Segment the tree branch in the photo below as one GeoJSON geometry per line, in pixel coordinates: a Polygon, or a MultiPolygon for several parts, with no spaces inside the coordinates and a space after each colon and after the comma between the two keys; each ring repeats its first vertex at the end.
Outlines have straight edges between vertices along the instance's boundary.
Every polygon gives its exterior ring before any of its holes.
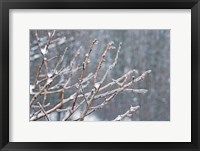
{"type": "Polygon", "coordinates": [[[121,121],[126,117],[128,117],[133,116],[131,115],[141,107],[139,106],[132,107],[131,105],[130,109],[123,114],[117,116],[113,121],[121,121]]]}

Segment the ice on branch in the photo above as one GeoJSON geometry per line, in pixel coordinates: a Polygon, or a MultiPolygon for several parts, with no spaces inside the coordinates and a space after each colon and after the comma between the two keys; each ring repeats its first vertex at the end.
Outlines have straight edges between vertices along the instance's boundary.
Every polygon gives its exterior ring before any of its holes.
{"type": "MultiPolygon", "coordinates": [[[[71,51],[70,46],[63,49],[60,55],[53,56],[49,57],[48,51],[49,47],[53,41],[60,42],[62,38],[53,39],[56,31],[54,30],[47,33],[47,41],[44,47],[42,46],[38,32],[35,32],[35,36],[40,54],[41,63],[39,64],[37,73],[35,76],[35,83],[30,86],[30,96],[31,94],[30,107],[31,113],[30,120],[33,121],[46,120],[51,121],[51,115],[56,113],[60,115],[60,121],[83,121],[96,111],[105,108],[111,102],[115,101],[116,97],[122,93],[126,93],[130,92],[144,94],[148,92],[148,89],[136,88],[135,84],[142,81],[152,70],[148,70],[139,75],[137,70],[131,68],[128,72],[121,75],[114,79],[107,76],[114,71],[120,57],[124,52],[125,46],[122,47],[122,42],[116,44],[112,41],[106,45],[101,53],[101,57],[95,58],[99,62],[95,65],[93,62],[95,54],[95,45],[101,42],[94,39],[89,46],[80,46],[80,48],[74,51],[74,53],[71,58],[67,57],[67,50],[71,51]],[[112,61],[108,61],[109,55],[107,55],[112,52],[115,55],[112,61]],[[53,66],[48,64],[50,62],[54,62],[53,66]],[[52,97],[56,103],[51,102],[52,97]],[[108,67],[104,65],[108,63],[108,67]],[[38,99],[42,97],[42,101],[38,99]]],[[[120,121],[127,117],[134,116],[135,111],[139,110],[140,106],[131,107],[126,112],[117,116],[113,121],[120,121]]],[[[128,101],[126,100],[117,100],[120,101],[128,101]]],[[[66,42],[67,38],[64,39],[66,42]]]]}

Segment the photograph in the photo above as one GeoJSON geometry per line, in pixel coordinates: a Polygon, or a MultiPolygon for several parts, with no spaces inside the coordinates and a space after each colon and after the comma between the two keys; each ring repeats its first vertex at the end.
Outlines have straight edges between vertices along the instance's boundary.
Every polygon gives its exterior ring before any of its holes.
{"type": "Polygon", "coordinates": [[[148,121],[170,121],[170,29],[30,29],[29,34],[29,65],[29,90],[30,94],[29,101],[29,122],[38,121],[59,121],[63,122],[82,121],[88,122],[113,121],[133,122],[148,121]]]}
{"type": "Polygon", "coordinates": [[[1,132],[0,150],[34,150],[38,151],[55,150],[118,150],[124,151],[133,150],[142,150],[146,151],[153,150],[171,151],[190,150],[200,150],[200,139],[199,121],[200,117],[199,88],[199,70],[200,63],[199,58],[200,38],[200,0],[159,1],[155,0],[147,1],[117,1],[113,0],[103,1],[35,0],[3,0],[0,4],[1,46],[0,54],[2,62],[0,63],[1,83],[0,122],[1,132]]]}

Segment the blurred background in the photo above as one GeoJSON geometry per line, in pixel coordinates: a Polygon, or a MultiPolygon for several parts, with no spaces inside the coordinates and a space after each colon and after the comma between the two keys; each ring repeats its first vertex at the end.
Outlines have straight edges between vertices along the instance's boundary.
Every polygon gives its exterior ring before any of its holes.
{"type": "MultiPolygon", "coordinates": [[[[62,64],[67,66],[77,49],[82,48],[79,59],[77,63],[82,64],[85,55],[94,39],[98,39],[98,43],[94,48],[90,57],[90,62],[87,73],[95,72],[103,52],[109,42],[113,41],[116,48],[118,48],[119,43],[122,42],[122,46],[117,65],[115,67],[109,74],[104,84],[111,82],[113,78],[116,79],[129,71],[129,70],[134,69],[138,70],[140,76],[145,70],[151,70],[152,72],[146,76],[145,80],[138,82],[135,86],[135,88],[146,89],[149,91],[144,94],[140,94],[127,92],[123,92],[116,96],[114,100],[102,109],[95,112],[85,119],[87,121],[107,121],[115,119],[117,115],[125,113],[129,109],[131,105],[134,106],[139,105],[140,109],[129,118],[125,118],[124,120],[129,121],[170,121],[170,30],[56,30],[53,40],[54,41],[49,48],[48,59],[53,57],[62,55],[66,47],[68,47],[65,57],[62,64]]],[[[34,85],[35,78],[42,59],[41,55],[38,50],[37,42],[35,36],[35,30],[30,30],[30,85],[34,85]]],[[[99,78],[100,80],[109,66],[114,60],[117,50],[117,49],[108,52],[106,58],[106,62],[104,62],[102,68],[99,73],[99,78]]],[[[48,38],[48,32],[52,30],[37,30],[40,38],[41,47],[44,47],[48,38]]],[[[52,103],[47,109],[51,108],[60,102],[59,94],[53,94],[51,95],[47,95],[47,99],[52,103]]],[[[65,113],[54,112],[50,116],[51,120],[60,121],[65,115],[65,113]]],[[[57,57],[48,62],[48,69],[53,69],[56,63],[60,59],[57,57]]],[[[63,83],[67,77],[61,76],[52,84],[63,83]]],[[[69,97],[74,91],[70,89],[70,91],[65,92],[65,98],[69,97]]],[[[43,68],[42,70],[40,79],[45,76],[45,71],[43,68]]],[[[72,79],[72,83],[76,83],[79,76],[72,79]]],[[[43,100],[42,95],[37,99],[43,100]]],[[[30,110],[30,114],[36,111],[34,110],[30,110]]],[[[68,104],[63,107],[71,106],[68,104]]],[[[34,96],[30,95],[30,99],[34,96]]]]}

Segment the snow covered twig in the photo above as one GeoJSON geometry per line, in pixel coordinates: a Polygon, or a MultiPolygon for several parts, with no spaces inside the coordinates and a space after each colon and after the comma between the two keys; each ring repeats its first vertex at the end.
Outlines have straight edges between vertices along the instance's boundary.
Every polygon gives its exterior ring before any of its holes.
{"type": "MultiPolygon", "coordinates": [[[[93,73],[89,73],[85,70],[90,67],[90,60],[91,54],[95,45],[97,44],[97,39],[93,40],[88,50],[84,55],[84,58],[82,62],[82,65],[78,64],[78,58],[80,55],[82,50],[82,46],[75,52],[68,65],[63,65],[68,47],[66,47],[61,56],[54,56],[49,59],[47,57],[48,49],[51,43],[52,39],[56,31],[48,32],[48,38],[44,49],[40,43],[40,39],[36,30],[35,35],[37,41],[38,49],[41,55],[42,60],[38,68],[35,79],[33,92],[31,88],[31,93],[30,108],[33,113],[30,117],[30,121],[36,121],[40,120],[44,118],[49,121],[49,118],[52,113],[65,113],[61,121],[67,121],[71,120],[78,121],[82,121],[88,116],[96,111],[105,107],[110,102],[115,100],[116,96],[123,92],[128,92],[144,94],[149,90],[137,88],[133,88],[137,82],[144,80],[147,75],[152,71],[148,70],[137,76],[139,71],[133,69],[122,75],[119,78],[110,80],[109,82],[105,82],[108,75],[114,68],[118,62],[122,46],[122,43],[120,42],[117,49],[114,46],[114,42],[108,43],[99,61],[95,71],[93,73]],[[116,49],[116,53],[115,57],[113,61],[107,68],[105,72],[101,78],[99,73],[103,71],[104,66],[102,67],[107,60],[107,53],[112,49],[116,49]],[[55,95],[60,93],[60,98],[58,98],[57,104],[53,103],[48,100],[48,95],[55,95]],[[54,58],[58,58],[58,60],[55,64],[53,68],[49,70],[47,62],[56,59],[54,58]],[[56,79],[62,76],[65,77],[62,83],[56,83],[56,79]],[[46,75],[45,77],[45,73],[42,79],[40,76],[43,66],[45,69],[46,75]],[[73,116],[77,111],[81,112],[78,118],[74,119],[73,116]],[[39,99],[39,96],[43,96],[43,103],[40,103],[39,99]],[[39,87],[36,90],[36,86],[39,87]],[[70,94],[67,93],[70,91],[70,94]]],[[[129,110],[123,114],[117,116],[113,121],[120,121],[129,116],[139,109],[139,106],[133,107],[131,106],[129,110]]]]}
{"type": "Polygon", "coordinates": [[[133,107],[131,105],[130,109],[123,114],[117,116],[113,121],[122,121],[125,117],[129,117],[132,116],[133,113],[137,111],[140,107],[141,106],[137,106],[133,107]]]}

